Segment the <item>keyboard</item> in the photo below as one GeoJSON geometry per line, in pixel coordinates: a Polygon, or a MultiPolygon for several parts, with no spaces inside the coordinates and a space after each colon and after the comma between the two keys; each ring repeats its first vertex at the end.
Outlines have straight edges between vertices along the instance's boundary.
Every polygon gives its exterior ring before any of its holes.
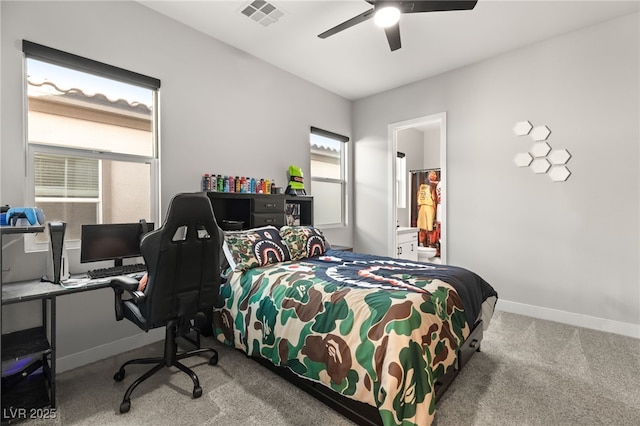
{"type": "Polygon", "coordinates": [[[97,269],[88,271],[87,274],[89,278],[94,279],[110,277],[123,275],[138,274],[142,275],[146,270],[146,265],[141,263],[136,264],[131,264],[106,268],[97,269]]]}

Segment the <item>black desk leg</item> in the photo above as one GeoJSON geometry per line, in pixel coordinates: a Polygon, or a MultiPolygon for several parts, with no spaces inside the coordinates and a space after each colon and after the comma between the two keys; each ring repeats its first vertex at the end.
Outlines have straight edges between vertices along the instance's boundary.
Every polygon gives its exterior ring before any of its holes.
{"type": "Polygon", "coordinates": [[[51,408],[56,408],[56,336],[57,332],[56,327],[56,300],[55,296],[50,299],[51,320],[50,324],[51,324],[51,360],[51,375],[50,379],[51,387],[51,408]]]}
{"type": "Polygon", "coordinates": [[[51,408],[56,408],[56,383],[55,385],[56,370],[55,366],[56,360],[56,319],[55,296],[48,299],[50,304],[50,308],[47,316],[47,298],[42,299],[42,313],[43,315],[42,322],[45,335],[47,335],[47,324],[49,327],[49,337],[50,353],[43,355],[43,372],[49,384],[50,390],[50,404],[51,408]],[[47,357],[49,357],[49,362],[47,362],[47,357]]]}

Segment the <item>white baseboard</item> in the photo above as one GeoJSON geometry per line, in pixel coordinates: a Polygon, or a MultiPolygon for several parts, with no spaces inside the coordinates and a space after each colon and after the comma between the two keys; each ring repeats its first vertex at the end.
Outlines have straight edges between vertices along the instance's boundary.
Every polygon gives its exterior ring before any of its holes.
{"type": "Polygon", "coordinates": [[[527,316],[556,322],[607,332],[623,335],[640,339],[640,324],[633,324],[580,314],[514,302],[499,299],[496,305],[496,310],[523,315],[527,316]]]}
{"type": "Polygon", "coordinates": [[[56,373],[60,373],[69,370],[112,356],[144,346],[164,339],[165,335],[164,328],[159,328],[145,333],[141,333],[122,339],[95,347],[81,352],[58,358],[56,361],[56,373]]]}

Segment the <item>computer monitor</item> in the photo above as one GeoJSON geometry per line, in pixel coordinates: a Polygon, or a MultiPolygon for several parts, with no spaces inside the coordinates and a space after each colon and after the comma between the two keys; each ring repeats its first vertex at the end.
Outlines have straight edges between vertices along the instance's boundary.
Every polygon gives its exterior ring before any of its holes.
{"type": "Polygon", "coordinates": [[[114,261],[116,266],[122,266],[122,259],[141,256],[140,247],[140,241],[144,233],[154,229],[154,223],[140,223],[96,224],[82,225],[81,230],[81,245],[80,262],[83,263],[110,260],[114,261]]]}

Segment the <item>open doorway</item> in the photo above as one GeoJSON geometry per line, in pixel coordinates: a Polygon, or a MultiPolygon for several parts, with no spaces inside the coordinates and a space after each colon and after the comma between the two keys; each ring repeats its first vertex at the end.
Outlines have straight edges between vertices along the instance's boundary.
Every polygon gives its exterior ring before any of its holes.
{"type": "Polygon", "coordinates": [[[395,256],[415,260],[425,260],[437,263],[446,263],[446,114],[445,112],[389,124],[390,154],[392,176],[395,182],[392,186],[393,204],[391,208],[389,232],[391,244],[388,251],[395,256]],[[438,206],[420,204],[424,199],[419,201],[421,190],[426,195],[432,195],[432,202],[438,206]],[[407,232],[412,236],[411,245],[404,247],[407,232]],[[432,226],[425,225],[426,218],[432,226]],[[430,246],[436,251],[426,250],[430,246]]]}

